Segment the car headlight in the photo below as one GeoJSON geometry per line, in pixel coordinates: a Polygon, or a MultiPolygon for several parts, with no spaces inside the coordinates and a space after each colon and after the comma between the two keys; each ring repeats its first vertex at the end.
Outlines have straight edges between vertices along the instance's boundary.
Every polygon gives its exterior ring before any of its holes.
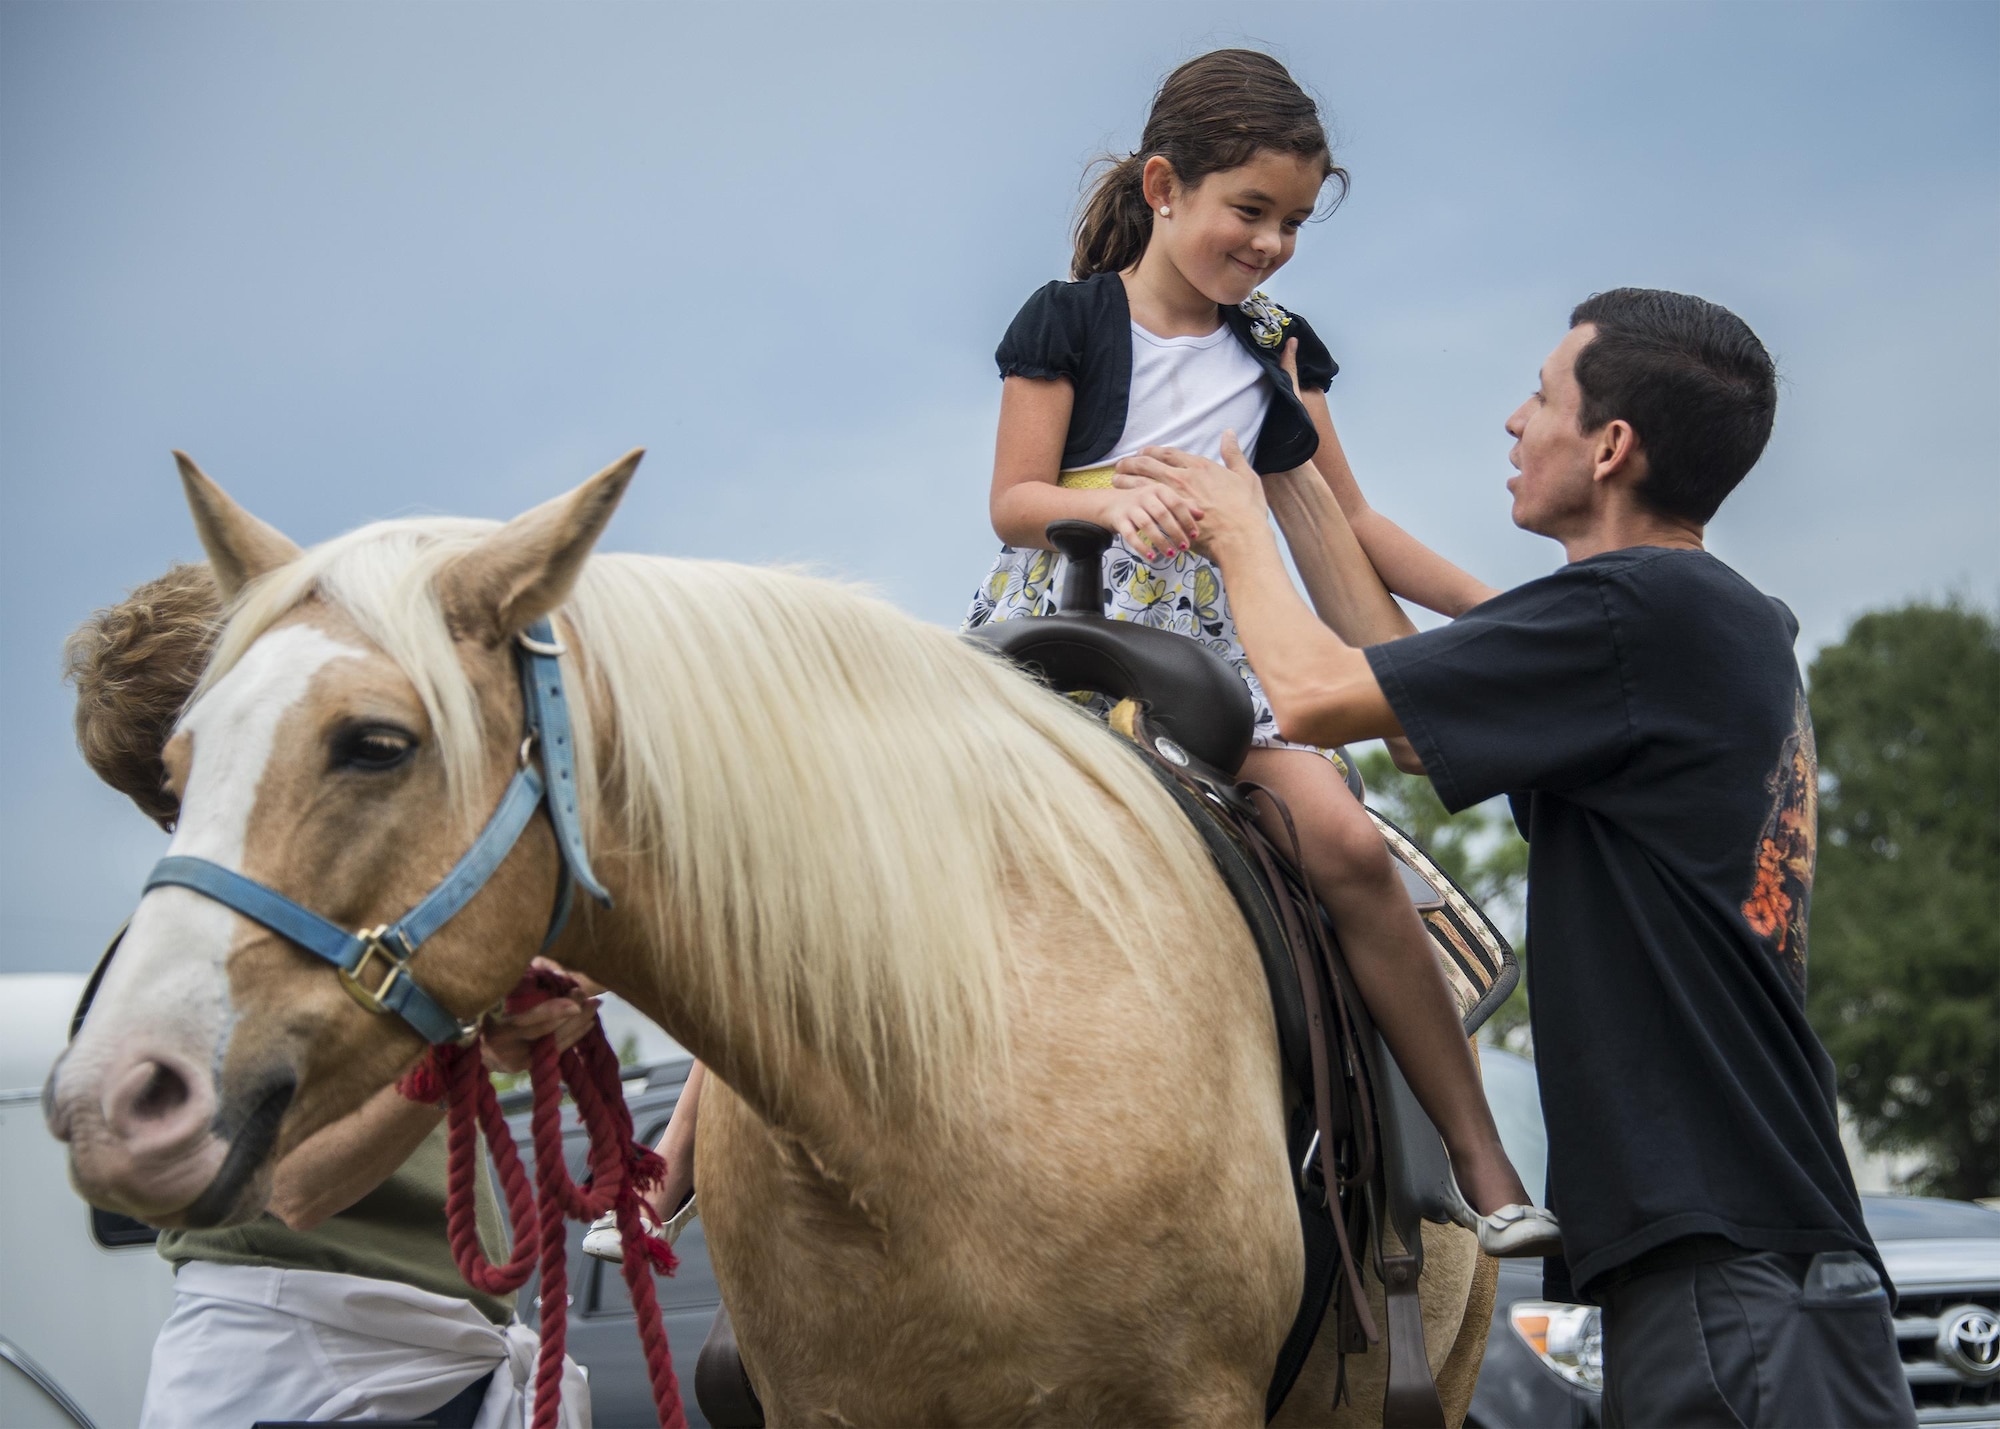
{"type": "Polygon", "coordinates": [[[1533,1300],[1518,1300],[1508,1308],[1512,1328],[1541,1362],[1570,1384],[1593,1391],[1602,1391],[1602,1319],[1598,1307],[1533,1300]]]}

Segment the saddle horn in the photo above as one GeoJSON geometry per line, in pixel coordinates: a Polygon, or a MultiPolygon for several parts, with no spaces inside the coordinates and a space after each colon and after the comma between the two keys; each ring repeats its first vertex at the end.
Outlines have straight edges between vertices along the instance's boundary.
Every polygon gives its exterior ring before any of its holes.
{"type": "Polygon", "coordinates": [[[1150,725],[1190,756],[1233,776],[1249,751],[1255,714],[1248,688],[1233,667],[1197,640],[1175,632],[1106,617],[1103,559],[1114,533],[1092,522],[1064,519],[1046,527],[1049,543],[1067,558],[1056,615],[1006,620],[975,629],[971,634],[1060,691],[1091,690],[1116,699],[1132,699],[1146,706],[1150,725]]]}

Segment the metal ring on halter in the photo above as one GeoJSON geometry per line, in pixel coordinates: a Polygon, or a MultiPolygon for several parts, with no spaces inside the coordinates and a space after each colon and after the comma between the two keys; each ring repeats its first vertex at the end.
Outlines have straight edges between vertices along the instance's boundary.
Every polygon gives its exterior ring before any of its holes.
{"type": "Polygon", "coordinates": [[[539,640],[524,632],[518,632],[515,637],[518,644],[523,648],[534,654],[549,657],[559,657],[568,654],[567,648],[559,640],[545,641],[539,640]]]}
{"type": "Polygon", "coordinates": [[[538,741],[538,734],[531,732],[523,738],[518,754],[519,767],[525,769],[529,767],[538,741]]]}

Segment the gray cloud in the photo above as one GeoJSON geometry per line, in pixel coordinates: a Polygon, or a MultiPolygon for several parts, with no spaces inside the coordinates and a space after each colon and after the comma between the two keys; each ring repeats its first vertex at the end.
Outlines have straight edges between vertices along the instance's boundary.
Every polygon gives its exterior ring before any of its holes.
{"type": "Polygon", "coordinates": [[[0,460],[9,512],[0,543],[10,777],[0,797],[0,969],[81,968],[120,919],[160,840],[74,757],[56,652],[67,629],[173,559],[198,555],[165,452],[183,445],[257,511],[305,541],[412,509],[508,516],[638,443],[654,453],[611,533],[612,546],[754,561],[799,561],[872,582],[924,619],[954,622],[992,547],[984,496],[997,394],[989,352],[1020,298],[1065,266],[1065,228],[1089,157],[1134,142],[1152,84],[1176,61],[1219,42],[1271,45],[1323,96],[1356,182],[1347,206],[1310,230],[1273,290],[1327,332],[1345,367],[1333,397],[1345,440],[1377,504],[1489,580],[1519,581],[1551,567],[1555,549],[1506,525],[1504,419],[1585,292],[1627,282],[1687,288],[1736,307],[1777,351],[1789,380],[1771,453],[1713,528],[1717,550],[1800,612],[1809,649],[1866,606],[1958,585],[1990,600],[1999,488],[1984,424],[2000,374],[1998,9],[1986,5],[1234,7],[93,6],[0,7],[0,460]]]}

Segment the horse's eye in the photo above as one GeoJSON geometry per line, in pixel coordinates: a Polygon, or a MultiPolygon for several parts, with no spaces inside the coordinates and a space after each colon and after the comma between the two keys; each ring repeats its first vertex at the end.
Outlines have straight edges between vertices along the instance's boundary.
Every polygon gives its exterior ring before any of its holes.
{"type": "Polygon", "coordinates": [[[332,747],[332,763],[337,767],[372,772],[386,771],[403,763],[416,748],[416,739],[405,731],[386,726],[363,726],[340,731],[335,735],[332,747]]]}

